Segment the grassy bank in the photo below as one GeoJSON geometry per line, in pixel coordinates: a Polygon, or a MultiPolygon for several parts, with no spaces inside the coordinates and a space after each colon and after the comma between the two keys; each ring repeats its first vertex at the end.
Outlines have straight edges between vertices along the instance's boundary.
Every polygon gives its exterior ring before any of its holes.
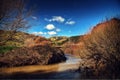
{"type": "Polygon", "coordinates": [[[0,46],[0,53],[5,53],[10,51],[18,47],[12,46],[0,46]]]}

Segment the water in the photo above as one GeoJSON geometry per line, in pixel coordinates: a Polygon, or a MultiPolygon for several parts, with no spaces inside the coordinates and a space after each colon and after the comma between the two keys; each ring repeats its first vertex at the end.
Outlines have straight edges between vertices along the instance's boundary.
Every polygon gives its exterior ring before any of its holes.
{"type": "Polygon", "coordinates": [[[74,57],[70,55],[66,55],[67,59],[66,62],[61,63],[57,64],[49,65],[43,65],[45,66],[38,65],[24,66],[20,67],[6,68],[1,68],[0,71],[0,78],[15,79],[78,79],[80,78],[80,74],[77,70],[79,67],[79,63],[81,60],[81,59],[74,57]]]}

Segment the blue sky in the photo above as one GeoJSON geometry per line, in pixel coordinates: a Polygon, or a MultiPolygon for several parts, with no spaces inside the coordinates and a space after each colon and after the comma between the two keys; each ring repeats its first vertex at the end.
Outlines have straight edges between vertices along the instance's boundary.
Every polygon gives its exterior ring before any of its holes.
{"type": "Polygon", "coordinates": [[[56,36],[69,36],[82,35],[86,33],[94,26],[100,22],[104,21],[107,18],[113,17],[119,15],[120,15],[120,0],[30,0],[28,7],[29,6],[36,4],[36,8],[33,15],[32,15],[30,23],[32,27],[29,29],[29,33],[33,33],[34,34],[43,36],[47,37],[56,36]]]}

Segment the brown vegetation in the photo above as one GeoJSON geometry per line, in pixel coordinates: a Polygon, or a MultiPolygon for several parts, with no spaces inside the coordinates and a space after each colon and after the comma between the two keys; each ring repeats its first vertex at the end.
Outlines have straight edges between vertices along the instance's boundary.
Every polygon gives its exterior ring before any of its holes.
{"type": "Polygon", "coordinates": [[[51,47],[49,46],[43,46],[37,45],[39,46],[28,47],[30,48],[25,47],[13,50],[4,54],[0,54],[0,67],[6,67],[19,66],[28,65],[37,64],[41,64],[41,65],[45,64],[49,64],[61,62],[66,60],[66,58],[64,54],[60,49],[51,47]]]}
{"type": "Polygon", "coordinates": [[[71,54],[77,57],[80,57],[81,54],[80,54],[82,46],[82,44],[81,40],[83,36],[74,36],[67,39],[69,40],[62,45],[62,51],[63,49],[64,53],[71,54]]]}
{"type": "Polygon", "coordinates": [[[92,69],[94,69],[94,73],[93,71],[95,77],[98,78],[120,78],[119,75],[120,77],[120,67],[119,69],[120,65],[120,20],[115,18],[114,18],[109,21],[104,22],[97,25],[93,28],[91,32],[84,36],[82,42],[83,40],[83,46],[81,50],[81,54],[84,54],[84,58],[88,61],[90,62],[86,65],[92,64],[92,69]],[[91,60],[93,61],[90,61],[91,60]]]}
{"type": "Polygon", "coordinates": [[[50,64],[65,61],[66,59],[66,58],[62,50],[59,49],[54,47],[51,47],[51,41],[50,41],[47,39],[46,38],[33,35],[31,35],[20,31],[24,31],[30,27],[29,23],[28,22],[29,19],[28,19],[33,11],[33,9],[28,9],[28,6],[27,8],[25,0],[1,0],[0,3],[0,51],[0,67],[6,67],[21,66],[25,65],[40,64],[50,64]],[[13,48],[14,47],[16,48],[13,48]]]}
{"type": "Polygon", "coordinates": [[[77,57],[81,56],[80,55],[80,47],[81,49],[80,44],[73,44],[71,43],[69,44],[64,45],[62,49],[64,52],[64,53],[73,55],[77,57]]]}
{"type": "Polygon", "coordinates": [[[30,38],[26,39],[24,42],[24,46],[29,47],[37,46],[38,45],[42,45],[44,46],[47,45],[45,46],[49,45],[50,46],[51,45],[51,41],[50,41],[47,39],[43,37],[39,36],[38,37],[30,38]]]}

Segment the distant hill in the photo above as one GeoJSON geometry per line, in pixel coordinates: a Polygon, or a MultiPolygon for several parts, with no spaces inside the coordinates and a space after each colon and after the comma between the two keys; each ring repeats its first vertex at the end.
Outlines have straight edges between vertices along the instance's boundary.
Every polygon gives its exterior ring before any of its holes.
{"type": "Polygon", "coordinates": [[[56,37],[58,36],[49,38],[49,40],[50,40],[54,43],[52,44],[59,45],[63,45],[69,43],[67,42],[76,44],[80,42],[81,38],[83,35],[79,36],[74,36],[68,37],[64,36],[60,36],[56,37]]]}
{"type": "Polygon", "coordinates": [[[81,36],[73,36],[69,37],[70,42],[75,43],[79,43],[81,39],[82,36],[83,38],[83,35],[79,35],[81,36]]]}
{"type": "Polygon", "coordinates": [[[58,36],[49,38],[50,41],[52,41],[53,45],[62,45],[67,42],[68,42],[68,37],[62,36],[60,36],[56,37],[58,36]]]}
{"type": "MultiPolygon", "coordinates": [[[[36,36],[32,34],[30,34],[23,32],[17,32],[13,34],[12,38],[11,38],[3,45],[10,46],[14,46],[21,47],[25,44],[23,43],[28,39],[33,39],[34,40],[38,37],[40,36],[36,36]]],[[[12,32],[8,31],[6,31],[0,30],[0,43],[1,43],[7,39],[8,37],[12,32]]]]}
{"type": "MultiPolygon", "coordinates": [[[[34,41],[37,37],[41,37],[39,36],[35,36],[37,35],[30,34],[23,32],[17,32],[13,35],[15,36],[12,36],[12,39],[8,40],[5,45],[10,46],[16,46],[20,47],[24,45],[24,42],[28,39],[33,39],[34,41]]],[[[51,37],[47,39],[48,38],[42,40],[46,40],[52,41],[50,42],[54,45],[63,45],[68,43],[68,42],[72,43],[76,43],[75,44],[79,42],[80,42],[80,37],[83,37],[81,36],[74,36],[70,37],[62,36],[54,36],[56,37],[51,37]]],[[[0,42],[4,41],[4,39],[5,41],[7,37],[10,33],[10,31],[6,31],[0,30],[0,42]]],[[[42,37],[40,38],[42,39],[42,37]]]]}

